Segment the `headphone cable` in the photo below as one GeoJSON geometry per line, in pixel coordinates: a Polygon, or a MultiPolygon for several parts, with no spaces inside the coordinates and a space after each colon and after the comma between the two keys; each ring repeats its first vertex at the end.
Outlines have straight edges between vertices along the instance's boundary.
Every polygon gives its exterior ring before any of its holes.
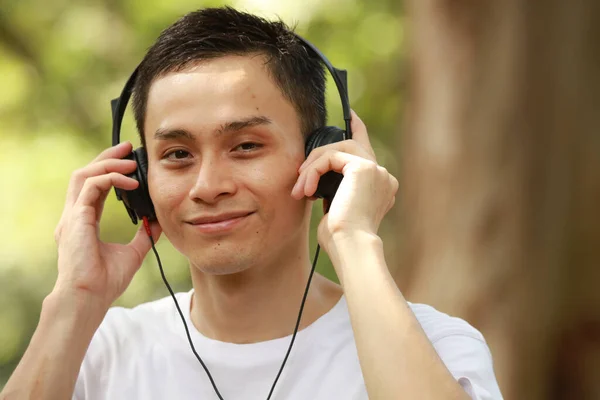
{"type": "MultiPolygon", "coordinates": [[[[214,380],[207,367],[195,349],[189,331],[188,327],[175,295],[168,282],[164,273],[161,261],[158,253],[155,247],[155,243],[151,231],[148,219],[147,217],[142,217],[143,223],[152,245],[152,249],[157,260],[162,278],[169,292],[175,303],[178,312],[184,325],[185,331],[192,350],[198,360],[205,371],[212,385],[215,392],[220,400],[224,400],[218,389],[214,380]]],[[[318,243],[316,250],[308,280],[303,297],[294,331],[286,354],[266,400],[271,398],[279,378],[291,352],[300,323],[305,303],[312,278],[314,273],[320,250],[320,246],[318,243]]]]}

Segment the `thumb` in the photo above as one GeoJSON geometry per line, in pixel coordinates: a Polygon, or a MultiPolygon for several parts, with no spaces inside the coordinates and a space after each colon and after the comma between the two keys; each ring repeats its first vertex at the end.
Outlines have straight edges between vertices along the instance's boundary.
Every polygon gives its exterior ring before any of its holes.
{"type": "Polygon", "coordinates": [[[358,116],[355,111],[351,109],[351,119],[352,139],[360,144],[368,151],[374,156],[375,155],[373,149],[371,145],[366,126],[362,120],[358,116]]]}
{"type": "MultiPolygon", "coordinates": [[[[150,239],[143,223],[139,227],[135,236],[127,246],[131,248],[140,256],[140,264],[152,246],[150,239]]],[[[150,227],[154,243],[156,243],[160,237],[162,232],[162,229],[160,225],[157,221],[153,221],[155,222],[150,222],[150,227]]]]}

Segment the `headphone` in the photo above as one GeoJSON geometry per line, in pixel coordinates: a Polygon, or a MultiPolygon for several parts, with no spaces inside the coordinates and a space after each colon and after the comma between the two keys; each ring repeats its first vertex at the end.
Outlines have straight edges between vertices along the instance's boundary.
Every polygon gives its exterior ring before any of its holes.
{"type": "MultiPolygon", "coordinates": [[[[305,158],[309,155],[312,150],[318,147],[353,138],[350,125],[351,117],[347,86],[347,71],[338,69],[332,66],[327,57],[308,41],[294,33],[297,39],[310,49],[319,57],[333,77],[341,99],[343,115],[345,122],[345,130],[334,126],[324,126],[317,129],[308,136],[305,145],[305,158]]],[[[134,160],[137,165],[136,170],[127,176],[140,182],[135,190],[126,190],[115,188],[117,199],[123,202],[132,222],[137,225],[138,219],[146,218],[150,221],[157,220],[153,204],[149,194],[147,181],[148,163],[147,153],[145,147],[139,147],[123,158],[134,160]]],[[[114,146],[120,143],[120,136],[121,126],[127,104],[131,96],[141,66],[138,65],[127,81],[119,97],[111,100],[112,118],[112,145],[114,146]]],[[[327,199],[330,205],[344,175],[334,171],[329,171],[320,178],[314,197],[327,199]]]]}

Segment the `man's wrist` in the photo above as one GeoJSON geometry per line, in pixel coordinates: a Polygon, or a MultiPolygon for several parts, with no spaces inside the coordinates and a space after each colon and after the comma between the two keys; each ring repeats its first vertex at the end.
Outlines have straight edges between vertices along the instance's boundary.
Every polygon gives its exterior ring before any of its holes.
{"type": "Polygon", "coordinates": [[[350,246],[363,243],[372,244],[377,244],[382,242],[380,237],[375,233],[366,230],[360,229],[348,229],[344,230],[340,230],[332,234],[331,238],[331,242],[337,247],[350,246]]]}
{"type": "Polygon", "coordinates": [[[353,272],[362,267],[375,268],[377,264],[385,264],[383,249],[383,242],[379,236],[371,232],[360,230],[349,230],[334,233],[331,238],[328,250],[328,254],[340,280],[343,281],[343,277],[347,274],[346,270],[353,272]]]}
{"type": "Polygon", "coordinates": [[[104,318],[109,308],[87,295],[56,290],[53,290],[44,300],[42,304],[42,316],[50,316],[57,321],[78,326],[86,330],[95,331],[104,318]]]}

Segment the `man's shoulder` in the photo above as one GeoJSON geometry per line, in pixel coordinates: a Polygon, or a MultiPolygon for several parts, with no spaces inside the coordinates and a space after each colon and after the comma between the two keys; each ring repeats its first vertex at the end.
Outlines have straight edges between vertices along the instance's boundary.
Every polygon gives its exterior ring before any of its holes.
{"type": "Polygon", "coordinates": [[[482,334],[475,328],[463,319],[451,316],[437,310],[429,305],[408,303],[436,351],[452,375],[456,378],[459,383],[472,398],[503,399],[498,386],[493,369],[493,359],[489,348],[482,334]]]}
{"type": "Polygon", "coordinates": [[[454,317],[442,312],[427,304],[414,303],[408,302],[408,303],[427,336],[433,344],[443,338],[456,335],[461,336],[466,336],[480,341],[485,342],[483,335],[475,328],[466,321],[460,318],[454,317]]]}
{"type": "MultiPolygon", "coordinates": [[[[76,387],[79,397],[84,398],[86,391],[93,393],[103,393],[107,390],[106,383],[110,381],[121,382],[123,376],[128,376],[134,369],[144,365],[148,356],[156,356],[158,348],[165,349],[174,342],[170,337],[175,334],[174,321],[179,318],[172,296],[162,298],[142,303],[131,308],[120,306],[111,307],[91,340],[82,363],[76,387]],[[137,363],[136,368],[132,365],[137,363]]],[[[185,292],[176,294],[180,307],[184,307],[183,303],[187,297],[185,292]]]]}
{"type": "MultiPolygon", "coordinates": [[[[158,330],[162,331],[172,325],[171,321],[176,311],[175,303],[170,295],[159,299],[142,303],[133,307],[114,306],[109,309],[105,317],[98,330],[98,333],[108,340],[122,342],[151,335],[158,330]]],[[[176,296],[180,306],[183,307],[182,300],[186,293],[177,293],[176,296]]]]}
{"type": "MultiPolygon", "coordinates": [[[[132,307],[116,306],[111,307],[106,315],[114,318],[127,317],[133,320],[144,320],[148,317],[153,316],[172,313],[175,309],[175,304],[171,296],[167,296],[158,299],[145,302],[132,307]]],[[[181,308],[182,306],[182,298],[187,294],[184,292],[175,294],[175,295],[181,308]]]]}

